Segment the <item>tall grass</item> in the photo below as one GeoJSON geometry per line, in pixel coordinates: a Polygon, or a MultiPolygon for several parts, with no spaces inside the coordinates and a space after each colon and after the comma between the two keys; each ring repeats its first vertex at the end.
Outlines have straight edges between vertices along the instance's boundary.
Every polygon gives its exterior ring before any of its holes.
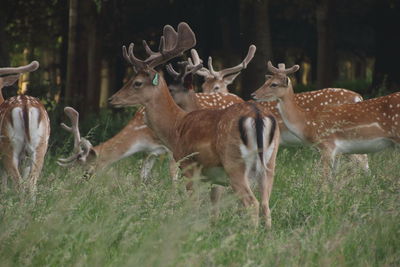
{"type": "Polygon", "coordinates": [[[261,227],[255,230],[247,223],[245,214],[229,188],[223,197],[220,218],[214,223],[210,222],[209,184],[197,184],[195,197],[188,198],[184,189],[184,181],[172,182],[168,175],[165,157],[161,158],[152,173],[153,178],[145,184],[138,179],[141,155],[119,162],[107,171],[86,182],[80,180],[82,173],[77,169],[64,169],[56,165],[54,156],[48,156],[39,187],[36,202],[10,191],[0,196],[0,266],[7,266],[225,266],[252,266],[267,265],[296,266],[300,265],[323,266],[335,265],[360,266],[391,266],[400,264],[400,234],[399,217],[400,205],[399,152],[388,150],[370,157],[371,173],[366,174],[354,168],[352,163],[343,157],[340,170],[334,178],[322,177],[318,154],[309,148],[298,149],[282,149],[278,155],[277,170],[271,203],[273,220],[273,230],[267,231],[261,227]]]}

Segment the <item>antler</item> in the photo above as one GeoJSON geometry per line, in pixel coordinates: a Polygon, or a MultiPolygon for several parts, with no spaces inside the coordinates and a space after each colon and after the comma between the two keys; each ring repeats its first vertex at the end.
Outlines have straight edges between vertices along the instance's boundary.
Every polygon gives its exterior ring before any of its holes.
{"type": "Polygon", "coordinates": [[[125,46],[122,47],[123,56],[129,63],[133,65],[136,70],[142,69],[147,66],[153,68],[161,64],[166,62],[171,59],[180,55],[185,51],[196,45],[196,40],[195,35],[187,23],[181,22],[178,26],[177,33],[172,26],[166,25],[163,30],[163,35],[160,39],[159,51],[155,52],[151,50],[146,41],[143,41],[143,45],[149,57],[143,61],[139,59],[134,56],[133,51],[134,44],[132,42],[127,50],[125,46]]]}
{"type": "Polygon", "coordinates": [[[62,166],[68,166],[74,163],[75,160],[79,160],[85,162],[88,155],[92,146],[90,142],[86,138],[81,138],[79,130],[79,114],[76,110],[71,107],[65,107],[64,111],[71,121],[71,127],[70,127],[63,123],[61,123],[62,128],[67,131],[72,133],[74,137],[74,143],[73,154],[66,158],[59,158],[57,163],[62,166]]]}
{"type": "MultiPolygon", "coordinates": [[[[248,63],[253,59],[256,49],[256,45],[250,45],[248,52],[245,58],[239,65],[219,71],[215,71],[213,67],[212,61],[212,57],[209,57],[208,62],[208,70],[207,68],[203,68],[199,71],[196,73],[204,77],[213,77],[218,79],[222,79],[227,76],[231,74],[237,73],[247,68],[248,63]]],[[[201,61],[196,51],[196,53],[194,57],[192,53],[192,56],[194,61],[201,61]]]]}
{"type": "Polygon", "coordinates": [[[223,77],[227,76],[227,75],[239,72],[242,70],[247,68],[247,66],[254,56],[256,51],[256,46],[254,45],[250,45],[249,48],[248,52],[244,60],[238,65],[234,67],[221,70],[220,73],[223,77]]]}
{"type": "MultiPolygon", "coordinates": [[[[195,66],[193,65],[198,65],[203,63],[203,62],[199,57],[198,53],[197,53],[196,49],[191,49],[191,59],[189,56],[188,60],[189,64],[195,66]]],[[[196,72],[196,74],[197,74],[204,77],[212,77],[211,73],[210,72],[207,68],[203,67],[196,72]]]]}
{"type": "MultiPolygon", "coordinates": [[[[195,73],[199,71],[203,66],[201,62],[195,62],[198,64],[193,64],[193,63],[189,56],[188,61],[186,61],[178,62],[179,70],[179,72],[174,69],[172,65],[173,64],[168,64],[166,67],[167,72],[172,76],[175,81],[180,81],[180,82],[184,81],[184,80],[187,75],[195,73]]],[[[195,49],[191,50],[193,56],[193,50],[195,49]]]]}
{"type": "Polygon", "coordinates": [[[0,68],[0,75],[14,74],[18,74],[23,73],[35,71],[39,67],[39,63],[37,61],[33,61],[29,64],[24,66],[16,67],[12,67],[0,68]]]}
{"type": "Polygon", "coordinates": [[[267,65],[268,69],[271,73],[278,74],[284,74],[286,75],[291,74],[299,70],[300,68],[300,66],[299,65],[295,65],[290,68],[286,69],[285,64],[282,63],[278,64],[278,68],[277,68],[272,65],[271,61],[268,61],[267,65]]]}

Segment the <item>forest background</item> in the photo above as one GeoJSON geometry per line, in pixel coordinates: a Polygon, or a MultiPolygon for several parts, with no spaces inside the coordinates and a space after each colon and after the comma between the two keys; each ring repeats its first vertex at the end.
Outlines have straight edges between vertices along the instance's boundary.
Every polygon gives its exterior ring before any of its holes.
{"type": "Polygon", "coordinates": [[[238,64],[245,55],[250,44],[257,45],[256,56],[232,87],[232,91],[247,99],[264,81],[267,59],[275,63],[284,62],[288,65],[298,64],[302,67],[295,78],[296,90],[301,91],[331,87],[343,87],[357,91],[367,98],[398,91],[400,80],[400,69],[398,65],[400,57],[400,39],[396,31],[400,26],[400,2],[395,0],[235,0],[224,1],[218,0],[145,0],[2,0],[0,12],[0,66],[15,66],[38,60],[41,65],[39,70],[25,77],[12,89],[4,89],[5,96],[15,95],[17,89],[28,94],[43,99],[49,110],[54,109],[60,112],[65,105],[72,105],[84,116],[107,107],[107,98],[121,87],[130,73],[130,68],[123,60],[121,46],[136,42],[135,53],[140,56],[146,56],[140,42],[147,39],[153,48],[157,48],[162,29],[166,23],[175,26],[181,21],[187,21],[197,35],[197,49],[204,62],[211,55],[217,68],[228,67],[238,64]]]}

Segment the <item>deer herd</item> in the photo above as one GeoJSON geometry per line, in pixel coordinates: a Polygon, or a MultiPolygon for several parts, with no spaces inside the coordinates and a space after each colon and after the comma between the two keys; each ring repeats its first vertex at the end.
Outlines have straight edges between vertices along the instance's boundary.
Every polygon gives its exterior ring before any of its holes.
{"type": "MultiPolygon", "coordinates": [[[[158,51],[154,51],[143,41],[148,57],[142,61],[134,55],[134,44],[122,48],[123,57],[132,67],[134,73],[129,81],[109,99],[113,107],[142,106],[124,128],[112,138],[95,147],[79,133],[79,113],[69,106],[63,109],[71,122],[71,127],[62,123],[62,128],[72,133],[74,140],[73,155],[57,160],[63,166],[77,164],[83,165],[86,171],[85,175],[89,177],[113,163],[138,152],[147,152],[141,172],[141,179],[148,179],[157,154],[169,154],[171,176],[176,180],[178,164],[187,180],[186,187],[189,193],[194,190],[193,177],[198,175],[214,184],[211,188],[211,200],[216,214],[222,188],[221,184],[229,184],[250,213],[252,221],[258,225],[260,210],[266,227],[271,227],[271,214],[269,204],[273,184],[276,158],[279,145],[312,145],[320,150],[324,175],[331,176],[334,169],[336,154],[350,154],[364,169],[369,170],[367,153],[378,151],[400,142],[400,93],[363,101],[359,94],[345,89],[329,88],[316,91],[295,94],[289,76],[299,70],[298,64],[288,68],[283,63],[276,67],[268,60],[267,68],[272,75],[266,75],[266,82],[252,94],[253,101],[245,101],[228,91],[227,87],[248,66],[256,51],[256,47],[251,45],[244,60],[236,66],[218,71],[214,70],[211,56],[205,68],[196,50],[192,49],[196,44],[195,35],[187,23],[181,22],[176,29],[168,25],[164,27],[158,51]],[[172,79],[168,85],[160,66],[190,50],[190,57],[174,66],[168,63],[165,69],[172,79]],[[194,75],[203,76],[202,93],[196,93],[192,80],[194,75]],[[256,198],[251,185],[253,180],[257,182],[260,192],[260,201],[256,198]]],[[[3,190],[7,190],[7,179],[12,178],[12,183],[17,190],[26,189],[34,195],[46,152],[50,133],[50,124],[46,110],[39,100],[29,96],[21,95],[4,100],[1,89],[16,82],[22,73],[35,71],[40,65],[35,61],[28,65],[15,68],[0,68],[0,159],[4,170],[2,176],[3,190]]]]}

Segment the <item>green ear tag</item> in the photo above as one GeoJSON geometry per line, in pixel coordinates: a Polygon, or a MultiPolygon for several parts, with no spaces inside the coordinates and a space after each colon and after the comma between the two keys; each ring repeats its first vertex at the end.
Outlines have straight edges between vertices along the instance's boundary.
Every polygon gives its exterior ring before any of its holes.
{"type": "Polygon", "coordinates": [[[159,75],[160,74],[156,73],[152,81],[152,84],[155,86],[157,86],[159,82],[159,75]]]}

